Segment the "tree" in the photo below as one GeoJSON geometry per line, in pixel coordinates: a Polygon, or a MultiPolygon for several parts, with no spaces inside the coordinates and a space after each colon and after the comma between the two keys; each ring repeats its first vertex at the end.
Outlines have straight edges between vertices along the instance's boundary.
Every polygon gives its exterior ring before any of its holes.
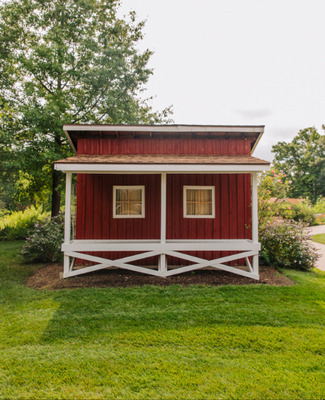
{"type": "Polygon", "coordinates": [[[0,209],[5,208],[8,202],[9,203],[8,199],[12,196],[12,192],[14,191],[12,182],[15,182],[17,179],[17,170],[13,166],[14,162],[11,162],[12,158],[12,149],[10,145],[10,132],[13,126],[13,120],[12,111],[9,107],[7,103],[0,98],[0,209]]]}
{"type": "Polygon", "coordinates": [[[151,124],[165,119],[171,110],[167,109],[160,113],[153,112],[147,101],[141,100],[140,96],[152,72],[147,66],[151,52],[147,50],[141,53],[136,46],[143,36],[143,22],[137,23],[135,13],[130,13],[128,21],[117,17],[118,0],[12,0],[4,3],[0,8],[0,95],[13,111],[17,129],[12,136],[15,151],[19,153],[20,168],[29,173],[31,187],[37,190],[52,183],[52,215],[57,215],[60,204],[61,174],[53,169],[53,161],[69,154],[70,150],[62,130],[63,124],[72,123],[144,123],[151,124]]]}
{"type": "Polygon", "coordinates": [[[325,143],[324,136],[320,135],[314,127],[310,127],[300,131],[290,143],[280,142],[272,147],[272,151],[275,155],[274,160],[274,167],[287,175],[287,179],[289,179],[293,182],[288,191],[287,197],[297,197],[309,198],[314,204],[318,197],[325,195],[325,143]]]}

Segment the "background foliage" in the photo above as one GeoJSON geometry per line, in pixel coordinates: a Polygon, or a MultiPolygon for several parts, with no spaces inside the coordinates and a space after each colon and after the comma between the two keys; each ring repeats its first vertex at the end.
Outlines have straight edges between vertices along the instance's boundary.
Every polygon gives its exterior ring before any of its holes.
{"type": "Polygon", "coordinates": [[[117,17],[118,0],[28,0],[22,1],[13,0],[2,3],[0,7],[0,94],[2,108],[7,107],[1,115],[1,146],[7,148],[6,153],[15,153],[10,159],[10,166],[4,164],[6,173],[21,185],[10,189],[19,194],[10,197],[16,201],[16,205],[27,202],[34,203],[39,200],[44,202],[49,195],[43,192],[52,192],[52,215],[59,213],[61,178],[60,173],[53,170],[53,161],[67,156],[71,151],[62,131],[63,124],[74,123],[95,123],[132,124],[143,123],[150,124],[167,120],[170,110],[166,109],[161,113],[153,112],[148,102],[141,97],[152,71],[146,66],[152,53],[148,50],[140,52],[137,47],[143,36],[143,22],[137,22],[135,13],[131,12],[125,20],[117,17]],[[10,109],[10,123],[8,123],[8,111],[10,109]]]}
{"type": "Polygon", "coordinates": [[[34,227],[35,223],[39,222],[45,219],[47,215],[41,208],[37,208],[33,207],[27,208],[23,211],[19,211],[13,212],[9,214],[0,213],[0,240],[21,240],[26,238],[29,230],[34,227]]]}
{"type": "Polygon", "coordinates": [[[270,224],[261,229],[260,236],[260,240],[262,247],[261,256],[265,264],[269,265],[292,269],[303,270],[309,270],[313,268],[318,257],[310,241],[310,235],[304,230],[302,225],[296,223],[293,221],[288,220],[270,224]]]}
{"type": "MultiPolygon", "coordinates": [[[[258,193],[259,197],[259,237],[262,247],[260,255],[264,264],[287,268],[302,270],[308,270],[314,267],[317,259],[317,255],[313,247],[305,227],[315,223],[315,211],[308,200],[303,201],[298,204],[291,204],[287,202],[277,203],[273,203],[274,198],[285,199],[293,183],[286,173],[271,168],[270,170],[261,175],[258,193]]],[[[323,205],[324,203],[321,198],[317,206],[323,205]]]]}
{"type": "Polygon", "coordinates": [[[309,198],[314,204],[320,196],[325,196],[325,136],[319,134],[313,126],[300,131],[290,143],[280,142],[272,147],[272,151],[274,154],[274,167],[278,170],[282,171],[292,183],[285,194],[289,197],[298,198],[309,198]]]}
{"type": "Polygon", "coordinates": [[[62,214],[49,219],[49,217],[42,221],[37,222],[29,231],[24,245],[20,253],[24,261],[29,263],[34,262],[48,262],[61,261],[63,257],[63,254],[61,250],[61,246],[63,242],[64,232],[64,219],[62,214]]]}

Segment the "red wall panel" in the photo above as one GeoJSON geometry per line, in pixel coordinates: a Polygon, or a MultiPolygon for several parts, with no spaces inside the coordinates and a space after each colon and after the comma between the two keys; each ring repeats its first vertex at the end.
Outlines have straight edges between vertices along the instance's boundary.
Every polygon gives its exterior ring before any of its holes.
{"type": "MultiPolygon", "coordinates": [[[[172,174],[167,176],[167,239],[238,239],[251,238],[251,204],[250,199],[251,193],[250,176],[245,174],[199,174],[195,175],[187,174],[172,174]],[[184,185],[197,186],[215,186],[215,218],[183,218],[183,189],[184,185]]],[[[160,175],[104,175],[91,174],[87,175],[79,174],[77,182],[77,212],[76,239],[160,239],[160,175]],[[145,218],[124,218],[113,219],[113,185],[145,185],[145,218]]],[[[191,252],[190,254],[209,259],[229,255],[229,252],[191,252]]],[[[113,259],[126,256],[126,253],[101,253],[102,256],[106,256],[113,259]]],[[[179,262],[169,257],[168,264],[175,264],[179,262]]],[[[152,264],[152,260],[144,260],[140,263],[148,265],[152,264]]]]}
{"type": "Polygon", "coordinates": [[[187,138],[107,138],[98,138],[82,138],[78,139],[78,154],[186,154],[211,155],[215,154],[222,155],[241,155],[250,154],[251,148],[251,140],[242,138],[240,139],[232,139],[210,138],[203,139],[187,138]]]}
{"type": "MultiPolygon", "coordinates": [[[[199,174],[195,175],[187,174],[172,174],[167,176],[167,239],[251,239],[251,186],[249,174],[199,174]],[[204,186],[215,186],[215,201],[216,213],[214,219],[195,219],[183,218],[183,185],[204,186]]],[[[160,239],[160,175],[107,175],[79,174],[77,180],[77,208],[76,239],[160,239]],[[113,185],[145,185],[145,219],[134,218],[113,219],[113,185]]],[[[176,154],[223,155],[250,155],[252,140],[243,138],[234,139],[216,138],[137,138],[122,138],[95,137],[78,139],[78,154],[176,154]]],[[[228,255],[230,252],[191,252],[191,254],[210,259],[228,255]]],[[[102,255],[113,259],[121,257],[126,254],[116,253],[102,253],[102,255]]],[[[143,264],[151,265],[153,260],[143,260],[143,264]]],[[[174,259],[168,257],[168,263],[179,263],[174,259]]]]}
{"type": "Polygon", "coordinates": [[[77,208],[76,239],[159,239],[160,235],[160,219],[157,214],[160,210],[160,175],[115,175],[79,174],[77,181],[78,192],[77,199],[77,208]],[[145,218],[113,218],[113,185],[145,185],[145,199],[146,205],[145,218]]]}

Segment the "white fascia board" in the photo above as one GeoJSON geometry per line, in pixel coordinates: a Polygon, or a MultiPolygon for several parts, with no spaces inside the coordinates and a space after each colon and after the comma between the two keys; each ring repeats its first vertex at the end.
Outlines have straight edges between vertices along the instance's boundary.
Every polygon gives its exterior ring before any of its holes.
{"type": "Polygon", "coordinates": [[[252,155],[254,152],[260,140],[264,133],[264,127],[260,132],[260,133],[257,139],[254,144],[253,148],[251,150],[250,154],[252,155]]]}
{"type": "Polygon", "coordinates": [[[55,169],[65,172],[84,173],[94,173],[98,174],[105,173],[164,173],[162,172],[171,173],[241,173],[262,172],[268,169],[269,165],[232,165],[234,164],[226,165],[198,165],[192,164],[188,165],[180,164],[122,164],[68,164],[61,163],[59,164],[55,164],[55,169]]]}
{"type": "Polygon", "coordinates": [[[262,133],[264,130],[264,126],[215,126],[186,125],[147,125],[143,126],[139,125],[74,125],[64,125],[62,129],[66,132],[73,131],[117,131],[124,132],[122,131],[143,132],[213,132],[220,132],[222,133],[226,132],[230,133],[234,132],[255,133],[262,133]]]}
{"type": "Polygon", "coordinates": [[[68,132],[65,128],[65,126],[63,126],[63,130],[66,137],[69,143],[75,154],[77,154],[77,151],[70,136],[68,132]]]}

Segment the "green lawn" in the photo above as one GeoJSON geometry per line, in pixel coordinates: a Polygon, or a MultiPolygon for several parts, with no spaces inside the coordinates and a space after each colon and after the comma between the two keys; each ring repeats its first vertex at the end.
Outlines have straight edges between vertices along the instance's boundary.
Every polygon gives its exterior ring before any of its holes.
{"type": "Polygon", "coordinates": [[[325,244],[325,234],[318,234],[313,236],[312,235],[312,240],[319,243],[324,244],[325,244]]]}
{"type": "Polygon", "coordinates": [[[318,272],[294,272],[287,273],[298,283],[290,287],[275,287],[264,285],[211,287],[195,286],[184,288],[180,286],[162,287],[83,289],[51,291],[37,291],[26,287],[21,283],[35,267],[22,265],[16,255],[22,243],[16,242],[1,242],[0,250],[0,398],[6,399],[260,399],[325,399],[325,274],[318,272]]]}

